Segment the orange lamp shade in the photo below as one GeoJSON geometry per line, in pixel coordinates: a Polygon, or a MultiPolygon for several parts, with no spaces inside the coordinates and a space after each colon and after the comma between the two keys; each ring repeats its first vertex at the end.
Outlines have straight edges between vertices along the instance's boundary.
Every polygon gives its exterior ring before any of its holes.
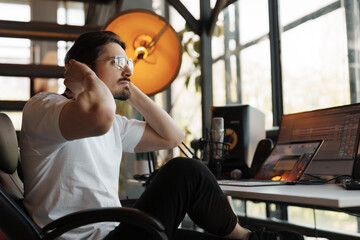
{"type": "Polygon", "coordinates": [[[128,57],[132,59],[134,63],[134,72],[131,81],[141,90],[148,95],[153,95],[164,90],[169,87],[178,74],[182,59],[182,45],[176,32],[164,18],[148,10],[142,9],[133,9],[124,11],[105,26],[104,30],[114,32],[125,42],[126,46],[125,50],[128,57]]]}

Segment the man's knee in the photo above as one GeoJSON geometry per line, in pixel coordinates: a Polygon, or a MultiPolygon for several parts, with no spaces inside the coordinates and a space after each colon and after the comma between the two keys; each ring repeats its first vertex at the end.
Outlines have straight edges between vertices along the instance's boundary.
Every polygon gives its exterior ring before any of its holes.
{"type": "Polygon", "coordinates": [[[210,171],[209,170],[206,165],[200,161],[196,159],[181,157],[177,157],[168,161],[164,166],[164,168],[171,169],[177,173],[187,173],[194,174],[204,172],[208,173],[210,171]]]}

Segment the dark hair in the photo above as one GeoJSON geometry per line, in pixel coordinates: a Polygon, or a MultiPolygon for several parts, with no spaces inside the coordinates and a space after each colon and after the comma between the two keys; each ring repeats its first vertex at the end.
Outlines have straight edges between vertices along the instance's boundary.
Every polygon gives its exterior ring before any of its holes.
{"type": "Polygon", "coordinates": [[[65,64],[69,63],[70,59],[74,59],[85,64],[90,65],[91,69],[95,69],[95,65],[94,63],[97,58],[102,54],[104,46],[109,43],[118,43],[125,51],[125,43],[114,33],[110,31],[100,31],[96,32],[88,32],[81,35],[76,39],[72,47],[70,48],[65,57],[65,64]]]}

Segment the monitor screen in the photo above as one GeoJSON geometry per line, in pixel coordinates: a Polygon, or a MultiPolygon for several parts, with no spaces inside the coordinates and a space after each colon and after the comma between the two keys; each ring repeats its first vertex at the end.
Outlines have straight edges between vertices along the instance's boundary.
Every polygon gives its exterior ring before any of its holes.
{"type": "Polygon", "coordinates": [[[353,175],[354,160],[356,159],[359,142],[360,104],[352,104],[343,106],[291,114],[283,115],[281,121],[277,142],[283,142],[305,140],[312,140],[321,139],[325,141],[318,153],[306,171],[307,174],[318,175],[340,175],[344,174],[349,175],[353,175]]]}

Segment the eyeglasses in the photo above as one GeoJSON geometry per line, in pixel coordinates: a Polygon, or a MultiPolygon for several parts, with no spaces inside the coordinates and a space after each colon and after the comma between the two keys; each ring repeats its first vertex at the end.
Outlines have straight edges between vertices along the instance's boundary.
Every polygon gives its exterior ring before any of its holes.
{"type": "Polygon", "coordinates": [[[131,58],[127,59],[126,57],[118,56],[116,56],[109,59],[103,60],[99,59],[95,61],[111,61],[113,60],[116,67],[117,68],[120,70],[123,70],[125,67],[127,65],[131,72],[132,74],[134,69],[134,64],[131,58]]]}

